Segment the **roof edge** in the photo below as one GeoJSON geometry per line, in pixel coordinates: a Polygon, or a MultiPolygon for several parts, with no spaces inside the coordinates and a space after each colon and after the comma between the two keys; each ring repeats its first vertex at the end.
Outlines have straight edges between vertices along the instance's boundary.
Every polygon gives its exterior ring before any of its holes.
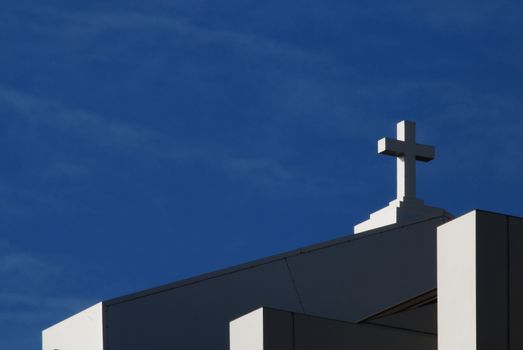
{"type": "Polygon", "coordinates": [[[374,236],[435,220],[442,219],[446,222],[452,219],[447,216],[442,215],[403,225],[392,225],[379,228],[358,234],[359,235],[350,234],[331,240],[292,250],[282,253],[225,268],[166,284],[121,296],[103,301],[104,305],[108,307],[164,292],[197,283],[253,268],[292,257],[317,251],[341,244],[349,243],[356,240],[363,239],[374,236]]]}

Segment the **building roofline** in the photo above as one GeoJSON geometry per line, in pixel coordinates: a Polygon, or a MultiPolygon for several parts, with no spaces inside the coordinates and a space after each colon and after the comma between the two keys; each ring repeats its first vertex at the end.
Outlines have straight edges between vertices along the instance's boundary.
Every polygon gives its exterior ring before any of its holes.
{"type": "Polygon", "coordinates": [[[454,217],[443,215],[433,217],[403,225],[391,225],[360,233],[356,235],[354,234],[347,235],[334,239],[304,247],[241,264],[192,277],[171,283],[110,299],[103,302],[104,306],[108,307],[123,303],[133,301],[145,297],[158,294],[208,280],[225,276],[229,274],[246,270],[289,258],[303,254],[306,254],[338,245],[343,244],[397,230],[438,219],[450,220],[454,217]]]}

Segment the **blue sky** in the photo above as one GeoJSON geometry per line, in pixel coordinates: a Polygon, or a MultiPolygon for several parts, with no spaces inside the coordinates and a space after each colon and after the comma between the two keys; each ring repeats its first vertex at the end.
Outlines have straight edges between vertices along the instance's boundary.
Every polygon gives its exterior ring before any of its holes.
{"type": "Polygon", "coordinates": [[[523,6],[517,1],[266,1],[232,0],[225,1],[57,1],[4,0],[0,12],[0,254],[0,349],[18,350],[39,348],[41,330],[98,301],[350,233],[354,225],[395,198],[395,160],[376,155],[376,141],[383,136],[395,137],[395,123],[404,118],[418,122],[418,141],[437,146],[436,161],[418,166],[418,196],[457,215],[478,208],[523,216],[521,176],[523,169],[523,79],[523,6]]]}

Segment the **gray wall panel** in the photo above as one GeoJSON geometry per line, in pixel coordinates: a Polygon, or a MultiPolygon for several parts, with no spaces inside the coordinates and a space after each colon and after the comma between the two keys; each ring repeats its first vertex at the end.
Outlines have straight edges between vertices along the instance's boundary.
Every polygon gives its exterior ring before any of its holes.
{"type": "Polygon", "coordinates": [[[509,254],[510,258],[509,275],[509,318],[510,322],[509,337],[510,350],[518,350],[523,349],[523,219],[511,217],[509,219],[509,254]]]}
{"type": "Polygon", "coordinates": [[[508,265],[508,220],[506,216],[487,212],[478,211],[476,218],[476,265],[477,341],[477,350],[501,349],[500,350],[508,349],[508,265]]]}
{"type": "MultiPolygon", "coordinates": [[[[264,321],[263,319],[264,327],[264,349],[277,350],[294,350],[294,313],[279,310],[275,310],[264,308],[264,321]]],[[[245,350],[249,349],[241,349],[245,350]]]]}
{"type": "Polygon", "coordinates": [[[285,311],[263,308],[232,322],[231,341],[234,345],[234,349],[240,349],[239,344],[243,344],[241,350],[257,349],[270,350],[437,350],[437,336],[390,327],[352,323],[285,311]],[[261,310],[264,318],[261,323],[258,318],[253,322],[253,315],[259,316],[261,310]],[[260,331],[264,334],[263,339],[252,336],[260,331]]]}
{"type": "Polygon", "coordinates": [[[437,334],[437,304],[432,304],[401,312],[390,316],[384,317],[367,322],[367,323],[385,325],[424,332],[428,333],[437,334]]]}
{"type": "Polygon", "coordinates": [[[287,268],[282,260],[253,268],[191,284],[134,300],[108,306],[106,316],[107,350],[153,349],[157,350],[170,349],[228,349],[228,327],[229,321],[263,305],[300,311],[300,307],[287,268]]]}
{"type": "Polygon", "coordinates": [[[228,322],[261,306],[300,312],[305,312],[326,317],[347,320],[357,320],[434,288],[436,284],[436,227],[447,219],[438,218],[429,221],[387,231],[360,235],[331,242],[277,257],[273,260],[257,263],[194,280],[188,284],[168,286],[107,302],[106,329],[106,350],[162,349],[228,349],[228,322]],[[287,263],[292,273],[292,279],[287,263]]]}
{"type": "Polygon", "coordinates": [[[376,312],[404,301],[436,287],[436,226],[444,221],[439,219],[438,224],[433,221],[406,227],[353,240],[325,249],[317,250],[289,258],[289,263],[307,314],[319,315],[332,318],[353,321],[361,319],[376,312]]]}
{"type": "Polygon", "coordinates": [[[437,350],[437,341],[436,336],[386,327],[368,325],[356,324],[296,314],[295,317],[295,350],[353,350],[437,350]]]}

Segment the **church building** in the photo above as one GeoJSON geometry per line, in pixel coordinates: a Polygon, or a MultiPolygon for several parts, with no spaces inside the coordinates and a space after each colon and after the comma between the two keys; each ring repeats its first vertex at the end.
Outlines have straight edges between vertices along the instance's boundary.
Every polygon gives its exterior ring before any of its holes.
{"type": "Polygon", "coordinates": [[[489,349],[523,350],[523,218],[476,210],[456,218],[443,209],[427,205],[416,196],[416,161],[427,162],[435,158],[435,147],[417,143],[415,122],[401,121],[397,126],[397,138],[384,138],[378,141],[378,153],[397,157],[397,198],[354,228],[354,234],[166,285],[103,301],[43,331],[42,350],[209,350],[464,350],[489,349]]]}

